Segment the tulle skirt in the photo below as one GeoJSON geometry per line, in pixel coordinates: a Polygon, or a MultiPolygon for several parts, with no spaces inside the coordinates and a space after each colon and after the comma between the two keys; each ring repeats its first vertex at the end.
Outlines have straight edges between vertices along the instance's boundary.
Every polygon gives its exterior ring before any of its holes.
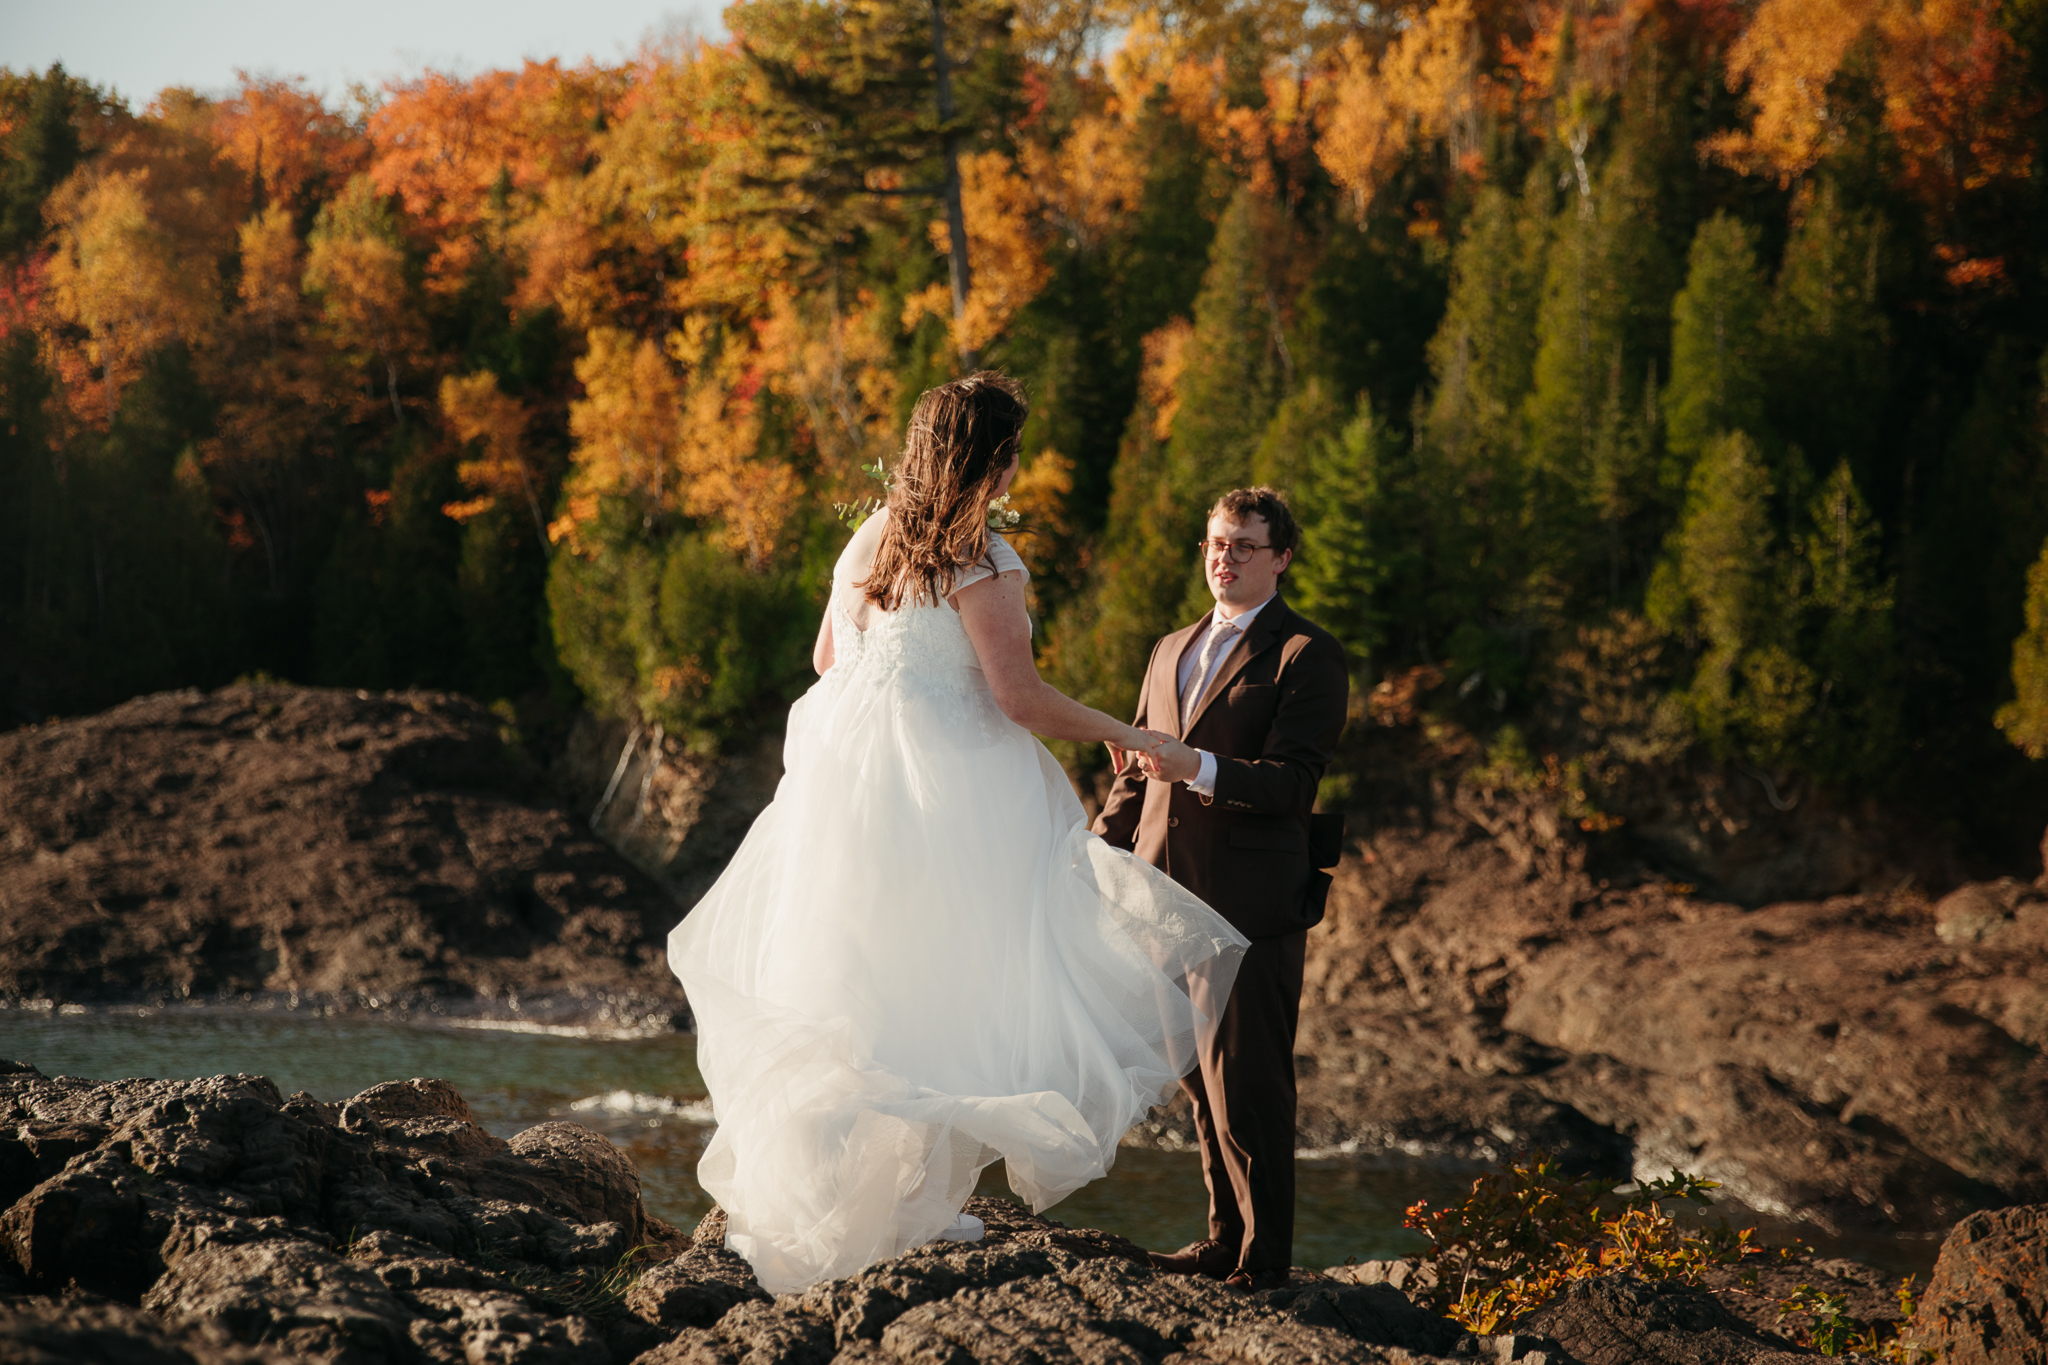
{"type": "Polygon", "coordinates": [[[698,1169],[702,1185],[728,1213],[728,1242],[772,1293],[802,1289],[931,1240],[952,1223],[985,1167],[1000,1157],[1016,1194],[1039,1211],[1109,1171],[1121,1136],[1186,1074],[1229,989],[1247,940],[1166,875],[1093,837],[1065,774],[1044,747],[995,708],[984,687],[925,687],[914,676],[851,667],[831,670],[790,712],[783,781],[721,879],[670,936],[669,959],[689,998],[718,1128],[698,1169]]]}

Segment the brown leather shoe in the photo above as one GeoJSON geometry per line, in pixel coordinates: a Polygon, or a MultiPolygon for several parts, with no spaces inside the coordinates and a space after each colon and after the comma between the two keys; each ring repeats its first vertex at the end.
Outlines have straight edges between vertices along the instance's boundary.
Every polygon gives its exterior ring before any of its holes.
{"type": "Polygon", "coordinates": [[[1255,1293],[1283,1289],[1289,1285],[1291,1277],[1289,1270],[1275,1269],[1255,1272],[1239,1269],[1230,1274],[1225,1281],[1226,1287],[1240,1292],[1255,1293]]]}
{"type": "Polygon", "coordinates": [[[1147,1253],[1153,1267],[1168,1273],[1184,1275],[1201,1275],[1211,1279],[1223,1280],[1235,1270],[1238,1253],[1211,1239],[1201,1239],[1173,1253],[1147,1253]]]}

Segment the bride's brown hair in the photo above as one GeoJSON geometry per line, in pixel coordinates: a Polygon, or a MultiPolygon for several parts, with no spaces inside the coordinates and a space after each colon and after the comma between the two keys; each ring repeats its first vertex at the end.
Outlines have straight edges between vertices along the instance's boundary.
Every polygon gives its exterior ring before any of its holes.
{"type": "Polygon", "coordinates": [[[1001,373],[982,371],[929,390],[920,397],[909,421],[904,448],[894,469],[887,501],[888,523],[862,589],[867,600],[884,610],[894,610],[906,600],[935,602],[948,594],[957,571],[989,554],[987,509],[995,488],[1017,455],[1028,406],[1021,385],[1001,373]]]}

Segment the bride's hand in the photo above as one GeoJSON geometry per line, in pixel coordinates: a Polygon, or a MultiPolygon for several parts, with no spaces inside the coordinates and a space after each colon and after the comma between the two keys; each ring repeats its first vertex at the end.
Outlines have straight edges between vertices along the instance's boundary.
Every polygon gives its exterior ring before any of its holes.
{"type": "Polygon", "coordinates": [[[1146,777],[1168,781],[1188,781],[1199,775],[1201,764],[1199,752],[1169,736],[1162,735],[1160,744],[1151,749],[1142,760],[1146,777]]]}
{"type": "Polygon", "coordinates": [[[1157,732],[1126,725],[1120,739],[1105,741],[1112,757],[1113,771],[1118,777],[1149,768],[1148,756],[1170,737],[1157,732]]]}

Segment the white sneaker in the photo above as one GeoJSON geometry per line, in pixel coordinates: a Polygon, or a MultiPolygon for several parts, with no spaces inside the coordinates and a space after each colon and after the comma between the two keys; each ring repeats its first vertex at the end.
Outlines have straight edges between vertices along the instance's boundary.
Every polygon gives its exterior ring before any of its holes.
{"type": "Polygon", "coordinates": [[[973,1242],[981,1240],[985,1233],[985,1225],[982,1219],[962,1211],[948,1227],[938,1234],[938,1240],[958,1242],[973,1242]]]}

